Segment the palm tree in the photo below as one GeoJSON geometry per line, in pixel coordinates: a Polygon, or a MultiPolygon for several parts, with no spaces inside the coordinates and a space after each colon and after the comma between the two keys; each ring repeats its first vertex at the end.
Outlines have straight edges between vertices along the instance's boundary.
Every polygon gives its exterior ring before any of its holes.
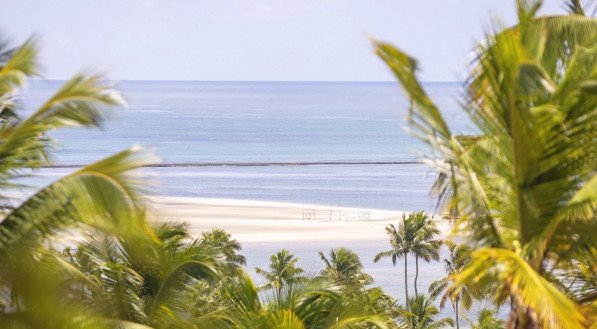
{"type": "Polygon", "coordinates": [[[382,315],[377,314],[364,304],[362,299],[349,296],[340,292],[341,288],[326,278],[320,277],[288,282],[280,294],[260,295],[257,288],[249,276],[245,273],[241,273],[235,283],[225,287],[224,301],[227,306],[224,317],[219,326],[210,326],[216,328],[234,328],[269,329],[286,328],[290,329],[329,328],[372,328],[387,328],[386,324],[391,320],[382,315]]]}
{"type": "MultiPolygon", "coordinates": [[[[597,20],[577,13],[563,16],[535,17],[540,1],[517,1],[519,21],[517,26],[490,34],[478,49],[478,53],[466,85],[465,109],[475,126],[476,135],[465,136],[453,134],[441,113],[416,78],[417,62],[407,54],[387,43],[376,42],[377,53],[393,71],[410,99],[409,119],[415,135],[429,145],[435,153],[428,161],[445,177],[442,188],[443,205],[455,203],[461,219],[459,224],[471,242],[480,247],[471,255],[471,262],[454,279],[457,285],[482,288],[485,283],[498,282],[501,302],[508,297],[512,304],[512,312],[508,321],[508,328],[583,328],[594,311],[584,315],[574,295],[568,296],[567,283],[553,274],[570,271],[570,267],[583,262],[568,252],[572,246],[580,245],[590,249],[597,245],[596,222],[597,194],[596,162],[597,100],[595,96],[597,20]]],[[[594,299],[582,300],[587,308],[594,299]]]]}
{"type": "Polygon", "coordinates": [[[417,284],[419,273],[419,258],[423,259],[424,261],[429,262],[432,260],[439,260],[439,251],[442,244],[442,240],[436,240],[435,237],[441,232],[437,228],[434,221],[424,212],[423,211],[412,214],[412,218],[417,232],[415,241],[413,242],[412,251],[415,257],[415,276],[414,285],[415,295],[418,295],[417,284]]]}
{"type": "Polygon", "coordinates": [[[357,254],[353,251],[347,248],[340,248],[330,250],[329,259],[321,250],[319,253],[321,260],[325,263],[325,268],[322,270],[321,275],[332,280],[333,281],[350,290],[360,290],[365,286],[370,284],[374,281],[370,276],[363,271],[363,266],[357,254]]]}
{"type": "Polygon", "coordinates": [[[303,273],[303,269],[296,266],[298,259],[287,250],[283,249],[270,257],[269,271],[259,268],[260,267],[255,268],[256,273],[261,275],[266,279],[267,283],[261,288],[270,288],[272,287],[276,289],[278,295],[280,295],[285,285],[290,282],[302,279],[301,274],[303,273]]]}
{"type": "Polygon", "coordinates": [[[231,237],[231,235],[222,229],[212,229],[211,231],[202,233],[201,238],[201,244],[219,251],[224,255],[231,269],[237,269],[241,266],[246,264],[246,257],[238,253],[242,250],[240,243],[231,237]]]}
{"type": "Polygon", "coordinates": [[[433,304],[433,299],[429,298],[424,295],[418,295],[407,300],[406,306],[399,309],[401,321],[399,321],[400,328],[411,329],[432,329],[443,328],[447,326],[454,326],[454,321],[450,318],[435,319],[440,313],[438,309],[433,304]]]}
{"type": "Polygon", "coordinates": [[[485,308],[483,308],[479,313],[475,322],[468,320],[469,323],[472,329],[504,329],[505,323],[504,321],[499,319],[495,318],[495,311],[485,308]]]}
{"type": "Polygon", "coordinates": [[[386,257],[391,258],[393,265],[396,266],[397,262],[400,258],[404,258],[404,278],[405,298],[405,302],[409,300],[408,289],[408,265],[407,260],[408,254],[411,250],[411,245],[409,241],[414,234],[407,224],[406,216],[403,214],[399,228],[396,228],[394,224],[390,224],[385,228],[386,232],[390,238],[390,244],[392,249],[377,254],[374,258],[374,262],[377,262],[386,257]]]}
{"type": "Polygon", "coordinates": [[[440,304],[440,308],[444,307],[447,300],[450,300],[455,313],[455,320],[456,328],[459,329],[459,309],[461,302],[465,309],[469,309],[472,305],[474,297],[471,291],[465,287],[460,289],[450,280],[450,276],[459,274],[462,270],[470,261],[471,248],[466,245],[458,245],[448,240],[446,243],[450,252],[448,259],[444,259],[444,267],[448,277],[435,281],[429,286],[429,292],[432,298],[436,298],[441,294],[440,304]]]}
{"type": "Polygon", "coordinates": [[[214,282],[219,274],[218,270],[225,261],[220,251],[208,248],[197,239],[189,239],[188,224],[170,223],[160,223],[153,226],[150,234],[156,239],[135,239],[128,235],[122,236],[106,236],[97,231],[89,235],[77,248],[77,254],[68,253],[71,264],[77,268],[92,282],[99,283],[93,286],[83,286],[82,293],[79,302],[84,303],[110,317],[143,324],[157,325],[165,321],[184,320],[186,314],[178,311],[180,295],[185,294],[190,285],[197,281],[214,282]],[[86,292],[91,290],[98,292],[90,297],[86,292]]]}
{"type": "Polygon", "coordinates": [[[88,236],[85,241],[74,250],[67,248],[64,253],[72,266],[85,276],[85,280],[74,286],[73,291],[73,299],[86,308],[92,310],[109,318],[138,323],[148,324],[148,317],[144,310],[145,304],[141,294],[145,283],[144,278],[127,263],[117,240],[97,233],[93,236],[88,236]]]}
{"type": "Polygon", "coordinates": [[[69,80],[43,104],[27,116],[23,117],[19,95],[28,78],[38,74],[37,50],[33,39],[14,49],[8,49],[5,43],[0,43],[0,187],[4,188],[0,201],[5,211],[0,226],[0,291],[0,304],[4,305],[0,315],[5,326],[34,327],[85,327],[98,325],[98,321],[109,321],[89,313],[61,297],[72,287],[67,282],[83,282],[86,278],[64,261],[59,253],[47,248],[51,237],[65,229],[83,225],[107,232],[117,232],[135,234],[144,230],[144,223],[137,220],[137,213],[141,207],[139,189],[142,183],[129,174],[131,170],[148,163],[151,159],[135,148],[122,152],[81,168],[29,195],[25,199],[9,197],[10,190],[21,186],[14,180],[23,174],[50,164],[53,142],[47,132],[66,127],[88,127],[101,126],[106,116],[105,109],[125,104],[122,98],[102,76],[80,74],[69,80]]]}
{"type": "Polygon", "coordinates": [[[374,258],[374,262],[377,262],[384,258],[391,258],[393,265],[396,266],[397,262],[400,258],[404,258],[404,275],[405,297],[405,302],[409,301],[408,286],[408,254],[412,252],[417,236],[418,227],[416,226],[414,221],[415,215],[410,213],[408,217],[404,213],[398,228],[393,224],[388,225],[385,230],[390,239],[390,245],[392,249],[378,253],[374,258]]]}

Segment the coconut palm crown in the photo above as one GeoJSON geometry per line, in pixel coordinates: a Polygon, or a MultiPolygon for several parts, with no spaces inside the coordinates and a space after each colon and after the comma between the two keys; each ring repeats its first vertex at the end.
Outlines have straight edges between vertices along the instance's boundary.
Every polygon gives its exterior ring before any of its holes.
{"type": "Polygon", "coordinates": [[[441,245],[441,241],[434,239],[439,232],[434,223],[425,212],[415,212],[407,215],[403,214],[402,219],[397,228],[393,223],[386,227],[386,232],[390,240],[390,245],[392,249],[378,253],[374,258],[374,262],[377,262],[384,258],[390,258],[394,266],[396,265],[398,260],[404,258],[404,271],[405,301],[409,300],[408,290],[408,255],[412,253],[415,257],[416,264],[415,275],[415,295],[418,294],[417,288],[418,270],[418,262],[419,258],[427,261],[439,259],[439,250],[441,245]]]}
{"type": "Polygon", "coordinates": [[[287,250],[283,249],[270,257],[269,271],[258,267],[255,269],[256,273],[261,275],[265,278],[267,282],[262,288],[275,288],[278,294],[280,294],[282,290],[287,283],[302,279],[303,269],[297,266],[298,259],[287,250]]]}
{"type": "Polygon", "coordinates": [[[463,136],[452,132],[442,114],[416,78],[417,62],[404,52],[387,43],[375,42],[377,52],[395,74],[410,100],[409,119],[413,134],[428,144],[433,153],[426,159],[443,176],[442,205],[456,204],[462,231],[477,248],[472,254],[470,264],[452,279],[461,286],[482,287],[485,283],[496,282],[501,284],[499,298],[512,300],[513,310],[507,325],[511,328],[582,328],[595,320],[594,298],[584,299],[568,290],[560,274],[571,271],[597,247],[597,179],[596,175],[597,146],[597,19],[576,13],[560,16],[536,17],[541,2],[518,0],[517,4],[519,23],[512,28],[496,28],[477,49],[477,56],[465,85],[464,109],[474,125],[476,134],[463,136]]]}

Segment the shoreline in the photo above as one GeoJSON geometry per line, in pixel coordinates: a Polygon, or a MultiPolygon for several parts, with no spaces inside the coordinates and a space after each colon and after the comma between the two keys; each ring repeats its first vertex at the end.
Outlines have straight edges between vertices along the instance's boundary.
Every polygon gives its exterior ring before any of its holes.
{"type": "MultiPolygon", "coordinates": [[[[186,197],[158,196],[147,197],[147,202],[154,215],[154,221],[188,222],[191,235],[197,236],[214,228],[224,229],[235,239],[242,243],[293,242],[308,242],[373,241],[386,240],[385,226],[396,223],[406,211],[341,207],[296,203],[249,200],[186,197]]],[[[451,234],[452,228],[449,220],[437,219],[436,223],[441,232],[440,237],[444,238],[451,234]]],[[[441,218],[436,214],[435,218],[441,218]]]]}

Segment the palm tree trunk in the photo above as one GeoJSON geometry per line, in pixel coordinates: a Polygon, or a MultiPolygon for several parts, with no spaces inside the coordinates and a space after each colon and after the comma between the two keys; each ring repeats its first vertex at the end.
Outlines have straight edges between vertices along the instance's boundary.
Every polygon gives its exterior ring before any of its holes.
{"type": "Polygon", "coordinates": [[[506,324],[505,328],[508,329],[514,329],[516,326],[517,319],[515,298],[512,294],[510,297],[510,312],[506,324]]]}
{"type": "Polygon", "coordinates": [[[540,329],[536,314],[531,308],[518,306],[513,310],[511,312],[509,318],[506,324],[506,329],[540,329]]]}
{"type": "Polygon", "coordinates": [[[459,329],[459,300],[460,299],[456,298],[455,303],[455,315],[456,329],[459,329]]]}
{"type": "Polygon", "coordinates": [[[404,253],[404,271],[405,295],[406,299],[405,304],[406,306],[408,303],[408,297],[409,299],[408,292],[408,274],[407,267],[408,269],[407,262],[407,253],[404,253]]]}
{"type": "Polygon", "coordinates": [[[416,254],[415,256],[416,266],[415,273],[414,286],[415,296],[418,296],[418,292],[417,285],[419,269],[418,266],[418,258],[419,258],[416,254]]]}

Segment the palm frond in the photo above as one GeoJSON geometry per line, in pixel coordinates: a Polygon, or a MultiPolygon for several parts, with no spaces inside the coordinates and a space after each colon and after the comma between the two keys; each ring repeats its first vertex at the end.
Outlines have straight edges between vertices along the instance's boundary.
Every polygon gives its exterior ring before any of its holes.
{"type": "Polygon", "coordinates": [[[103,287],[102,292],[110,297],[105,299],[106,304],[105,307],[109,309],[109,315],[116,318],[141,323],[147,323],[148,318],[144,310],[145,306],[143,300],[140,296],[141,288],[143,284],[143,278],[136,271],[125,264],[113,263],[108,263],[102,267],[102,283],[103,287]]]}
{"type": "Polygon", "coordinates": [[[421,133],[424,140],[431,144],[438,144],[436,138],[446,140],[450,138],[451,134],[447,124],[438,109],[424,90],[418,81],[415,75],[417,68],[416,60],[390,44],[376,41],[374,44],[376,52],[386,63],[391,69],[400,82],[411,101],[410,113],[411,123],[417,131],[421,133]],[[424,137],[435,135],[434,138],[430,138],[424,137]]]}
{"type": "Polygon", "coordinates": [[[152,314],[169,299],[174,295],[178,294],[181,290],[185,288],[185,280],[181,279],[181,277],[189,276],[194,278],[209,279],[213,279],[217,272],[213,259],[207,255],[197,255],[194,259],[181,261],[179,264],[174,264],[163,279],[155,295],[152,297],[147,309],[147,314],[152,314]]]}
{"type": "MultiPolygon", "coordinates": [[[[574,14],[581,15],[585,16],[586,14],[585,9],[585,5],[582,0],[567,0],[565,3],[565,7],[568,11],[569,13],[574,14]]],[[[587,1],[587,5],[586,6],[589,7],[593,1],[587,1]]]]}
{"type": "Polygon", "coordinates": [[[102,75],[93,75],[79,74],[69,80],[45,103],[32,114],[24,123],[32,122],[38,124],[42,124],[54,128],[62,126],[100,126],[105,118],[105,111],[100,108],[103,107],[119,105],[124,106],[126,103],[119,93],[112,89],[112,84],[108,83],[102,75]]]}
{"type": "MultiPolygon", "coordinates": [[[[36,168],[48,163],[50,157],[49,152],[52,145],[52,139],[47,136],[47,132],[61,127],[98,126],[103,122],[107,115],[106,108],[125,104],[117,92],[111,89],[111,85],[105,82],[100,75],[89,76],[79,75],[69,81],[49,100],[31,115],[23,120],[14,116],[0,121],[0,158],[4,161],[0,162],[0,185],[7,185],[20,170],[36,168]]],[[[33,42],[24,44],[21,50],[17,50],[0,73],[8,68],[12,68],[26,77],[31,73],[33,69],[18,63],[30,61],[35,52],[33,42]],[[16,57],[17,63],[10,64],[16,57]],[[17,56],[25,57],[19,61],[17,56]]],[[[13,103],[14,95],[9,94],[4,95],[0,93],[0,109],[13,103]],[[3,103],[3,99],[9,103],[3,103]]],[[[9,111],[17,111],[11,104],[9,111]]],[[[1,112],[7,118],[6,110],[1,112]]]]}
{"type": "Polygon", "coordinates": [[[457,292],[465,285],[474,284],[490,277],[505,282],[510,292],[522,306],[532,309],[539,317],[545,326],[551,328],[583,328],[585,319],[575,303],[553,286],[538,273],[518,254],[504,249],[488,248],[483,248],[472,253],[471,263],[460,273],[453,276],[453,280],[461,286],[457,292]]]}
{"type": "Polygon", "coordinates": [[[0,245],[2,249],[19,244],[23,239],[30,240],[53,232],[75,222],[88,224],[112,232],[125,231],[130,232],[140,228],[136,220],[139,185],[140,181],[136,180],[130,175],[130,171],[143,165],[150,159],[139,149],[129,149],[82,168],[71,174],[47,186],[36,193],[5,217],[0,224],[0,245]]]}
{"type": "Polygon", "coordinates": [[[38,73],[37,50],[35,38],[30,38],[19,47],[15,49],[7,49],[6,43],[0,41],[0,109],[3,108],[3,103],[13,96],[15,89],[21,88],[25,85],[28,78],[29,77],[38,73]]]}

